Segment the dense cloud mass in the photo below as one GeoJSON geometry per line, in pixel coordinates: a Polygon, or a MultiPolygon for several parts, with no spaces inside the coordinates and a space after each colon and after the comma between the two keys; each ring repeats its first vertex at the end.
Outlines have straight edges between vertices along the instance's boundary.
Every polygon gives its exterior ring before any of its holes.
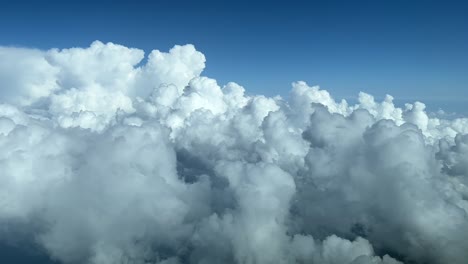
{"type": "Polygon", "coordinates": [[[243,263],[248,264],[287,263],[354,264],[443,263],[462,264],[468,261],[468,118],[447,120],[427,115],[424,103],[417,102],[398,109],[390,96],[377,103],[370,94],[360,93],[357,105],[335,101],[328,92],[302,82],[294,83],[288,98],[245,95],[243,87],[233,82],[220,87],[216,80],[201,75],[206,58],[191,45],[176,46],[168,52],[153,51],[146,58],[142,50],[96,41],[89,47],[46,51],[0,46],[0,239],[3,244],[37,248],[61,263],[109,264],[114,263],[205,263],[243,263]]]}

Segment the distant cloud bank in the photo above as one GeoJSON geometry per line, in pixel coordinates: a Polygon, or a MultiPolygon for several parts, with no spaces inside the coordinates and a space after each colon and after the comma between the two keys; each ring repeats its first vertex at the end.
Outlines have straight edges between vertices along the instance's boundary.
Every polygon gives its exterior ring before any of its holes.
{"type": "Polygon", "coordinates": [[[20,48],[0,47],[0,225],[0,241],[21,244],[21,240],[34,241],[53,258],[63,263],[111,264],[118,263],[213,263],[243,263],[248,264],[291,263],[350,264],[443,263],[464,264],[468,258],[468,118],[445,119],[427,116],[424,103],[416,102],[398,109],[390,96],[377,103],[370,94],[360,93],[358,103],[351,105],[344,101],[336,102],[328,92],[301,82],[294,82],[288,99],[246,95],[243,87],[233,82],[221,86],[213,79],[202,76],[206,58],[191,45],[176,46],[168,52],[153,50],[142,64],[145,55],[142,50],[96,41],[89,48],[54,49],[46,51],[20,48]]]}

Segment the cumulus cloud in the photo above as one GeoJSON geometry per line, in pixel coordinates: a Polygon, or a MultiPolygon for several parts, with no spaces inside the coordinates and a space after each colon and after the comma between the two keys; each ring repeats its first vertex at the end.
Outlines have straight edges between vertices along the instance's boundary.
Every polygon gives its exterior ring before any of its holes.
{"type": "Polygon", "coordinates": [[[360,92],[357,104],[351,105],[344,100],[337,102],[327,91],[300,81],[293,83],[288,98],[246,95],[243,87],[235,83],[219,84],[213,79],[201,75],[205,65],[205,57],[191,45],[176,46],[168,52],[153,50],[144,62],[143,50],[95,41],[88,48],[55,49],[47,51],[0,47],[0,201],[1,243],[24,247],[33,245],[56,261],[67,264],[148,263],[314,263],[329,264],[466,263],[468,250],[468,118],[442,119],[427,114],[424,103],[416,102],[398,108],[390,95],[380,102],[368,94],[360,92]]]}

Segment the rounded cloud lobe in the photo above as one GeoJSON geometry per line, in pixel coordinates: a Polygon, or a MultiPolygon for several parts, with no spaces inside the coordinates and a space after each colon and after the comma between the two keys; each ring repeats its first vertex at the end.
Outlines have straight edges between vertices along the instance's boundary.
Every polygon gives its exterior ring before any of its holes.
{"type": "Polygon", "coordinates": [[[360,93],[357,105],[349,105],[346,101],[336,102],[328,92],[301,82],[294,83],[288,99],[266,97],[261,95],[247,96],[242,86],[232,82],[221,86],[213,79],[201,75],[205,65],[205,57],[191,45],[176,46],[168,52],[152,51],[144,64],[142,50],[96,41],[89,47],[47,51],[0,47],[0,201],[1,243],[24,247],[36,247],[60,263],[167,263],[316,263],[327,264],[466,263],[468,253],[468,118],[459,118],[450,120],[428,116],[423,103],[417,102],[398,109],[389,95],[380,103],[368,94],[360,93]]]}

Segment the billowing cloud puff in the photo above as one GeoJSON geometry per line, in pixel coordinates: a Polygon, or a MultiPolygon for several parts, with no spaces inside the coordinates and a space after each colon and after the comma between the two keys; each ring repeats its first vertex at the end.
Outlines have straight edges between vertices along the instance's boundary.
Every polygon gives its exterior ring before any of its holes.
{"type": "Polygon", "coordinates": [[[89,47],[47,51],[2,47],[0,53],[0,245],[11,245],[25,251],[33,249],[60,263],[110,264],[115,263],[240,263],[245,264],[290,263],[352,264],[445,263],[463,264],[468,257],[468,118],[445,119],[428,116],[423,102],[408,104],[403,108],[396,107],[391,96],[378,103],[370,94],[360,93],[357,104],[351,105],[344,100],[338,102],[326,91],[302,82],[295,82],[288,98],[245,95],[245,88],[235,83],[219,84],[213,79],[201,75],[206,58],[191,45],[176,46],[168,52],[152,51],[145,62],[143,50],[96,41],[89,47]]]}
{"type": "Polygon", "coordinates": [[[18,48],[14,48],[0,47],[0,79],[2,84],[0,96],[2,103],[11,103],[17,105],[29,105],[42,98],[50,96],[52,92],[56,91],[60,88],[57,82],[57,75],[60,70],[49,63],[45,57],[44,52],[37,50],[18,48]]]}

